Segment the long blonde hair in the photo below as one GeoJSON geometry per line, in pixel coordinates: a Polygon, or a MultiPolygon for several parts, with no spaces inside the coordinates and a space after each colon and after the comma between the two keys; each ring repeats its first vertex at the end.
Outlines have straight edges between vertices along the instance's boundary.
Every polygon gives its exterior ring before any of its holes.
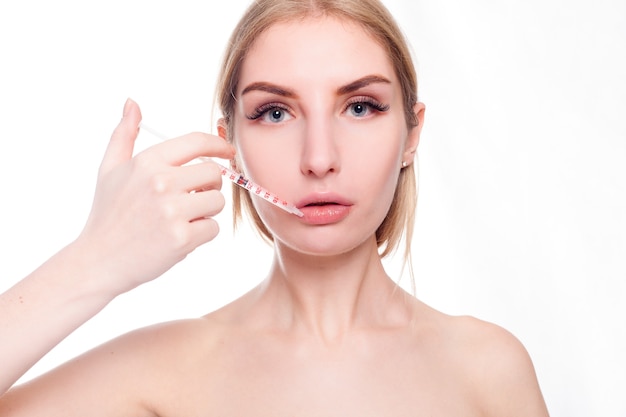
{"type": "MultiPolygon", "coordinates": [[[[417,99],[417,77],[411,54],[404,36],[394,19],[382,3],[376,0],[255,0],[245,13],[234,30],[227,47],[218,80],[216,99],[225,121],[227,138],[233,141],[234,121],[233,115],[241,67],[248,51],[260,34],[276,23],[321,16],[330,16],[348,20],[359,24],[378,42],[385,48],[399,80],[404,100],[405,118],[409,131],[417,126],[418,122],[414,109],[417,99]]],[[[387,215],[376,231],[377,243],[381,257],[385,257],[396,250],[404,235],[405,245],[404,262],[410,266],[410,248],[414,225],[417,199],[417,183],[413,163],[400,170],[398,181],[393,200],[387,215]]],[[[253,206],[249,194],[244,192],[238,186],[233,186],[233,220],[236,227],[242,216],[242,204],[250,216],[254,225],[261,235],[269,241],[273,241],[273,236],[264,224],[253,206]]]]}

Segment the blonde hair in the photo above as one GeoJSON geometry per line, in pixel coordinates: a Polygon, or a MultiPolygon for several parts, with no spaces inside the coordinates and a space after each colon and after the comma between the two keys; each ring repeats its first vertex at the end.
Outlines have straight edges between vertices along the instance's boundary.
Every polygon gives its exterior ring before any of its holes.
{"type": "MultiPolygon", "coordinates": [[[[224,58],[218,80],[217,91],[217,101],[225,121],[227,138],[233,141],[234,121],[233,115],[241,67],[248,51],[260,34],[276,23],[321,16],[329,16],[347,20],[359,24],[378,42],[388,51],[388,55],[398,77],[404,100],[405,119],[409,130],[417,126],[418,122],[414,109],[417,99],[417,77],[408,46],[403,34],[392,16],[382,3],[376,0],[256,0],[250,6],[232,33],[224,58]]],[[[405,246],[404,260],[411,268],[410,255],[410,246],[413,232],[417,197],[417,184],[413,163],[400,170],[399,177],[392,204],[385,218],[376,231],[376,238],[380,256],[385,257],[396,250],[404,234],[405,246]]],[[[233,220],[235,228],[242,216],[242,203],[258,232],[269,241],[273,241],[273,236],[264,224],[253,206],[249,194],[244,192],[238,186],[233,186],[233,220]]]]}

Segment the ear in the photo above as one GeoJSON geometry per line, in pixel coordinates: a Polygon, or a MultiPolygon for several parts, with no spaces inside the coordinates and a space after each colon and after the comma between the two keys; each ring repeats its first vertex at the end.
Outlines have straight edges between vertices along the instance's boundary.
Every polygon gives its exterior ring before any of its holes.
{"type": "Polygon", "coordinates": [[[227,123],[225,119],[220,117],[217,123],[217,128],[218,136],[227,141],[228,141],[227,128],[227,123]]]}
{"type": "MultiPolygon", "coordinates": [[[[225,118],[219,118],[217,124],[217,130],[218,136],[225,140],[225,141],[230,142],[228,136],[227,122],[226,122],[225,118]]],[[[236,154],[230,161],[230,168],[235,170],[236,171],[238,170],[237,165],[236,158],[236,154]]]]}
{"type": "Polygon", "coordinates": [[[418,101],[414,106],[413,110],[418,124],[409,130],[405,147],[402,159],[402,165],[403,167],[407,166],[413,162],[415,157],[420,138],[422,127],[424,123],[425,105],[418,101]]]}

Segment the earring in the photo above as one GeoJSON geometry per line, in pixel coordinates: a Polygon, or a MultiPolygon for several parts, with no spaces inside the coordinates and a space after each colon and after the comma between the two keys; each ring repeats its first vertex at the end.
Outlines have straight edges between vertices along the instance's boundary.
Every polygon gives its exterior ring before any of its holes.
{"type": "Polygon", "coordinates": [[[407,167],[408,164],[405,160],[404,162],[403,160],[402,165],[403,168],[407,167]]]}

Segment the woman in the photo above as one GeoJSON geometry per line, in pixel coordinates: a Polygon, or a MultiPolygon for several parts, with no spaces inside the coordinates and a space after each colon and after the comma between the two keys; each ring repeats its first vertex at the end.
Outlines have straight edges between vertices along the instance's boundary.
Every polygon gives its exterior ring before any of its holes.
{"type": "Polygon", "coordinates": [[[238,300],[202,318],[163,324],[121,336],[29,383],[9,390],[0,400],[0,416],[106,416],[354,415],[547,416],[530,359],[520,343],[505,330],[472,318],[448,316],[434,310],[402,291],[384,271],[380,258],[395,250],[404,233],[408,258],[415,202],[414,157],[424,119],[424,105],[417,101],[416,77],[405,42],[388,12],[376,0],[308,1],[260,0],[252,5],[233,33],[220,78],[218,99],[223,115],[218,126],[219,137],[195,133],[167,141],[132,158],[133,143],[142,116],[136,103],[127,101],[121,122],[114,132],[101,165],[93,208],[81,236],[2,296],[2,363],[10,363],[2,375],[3,392],[56,343],[118,295],[158,276],[219,232],[213,216],[224,207],[219,168],[212,163],[184,165],[201,155],[231,159],[233,167],[296,205],[304,215],[299,218],[235,188],[234,206],[237,219],[242,203],[263,235],[274,243],[274,260],[263,282],[238,300]]]}

